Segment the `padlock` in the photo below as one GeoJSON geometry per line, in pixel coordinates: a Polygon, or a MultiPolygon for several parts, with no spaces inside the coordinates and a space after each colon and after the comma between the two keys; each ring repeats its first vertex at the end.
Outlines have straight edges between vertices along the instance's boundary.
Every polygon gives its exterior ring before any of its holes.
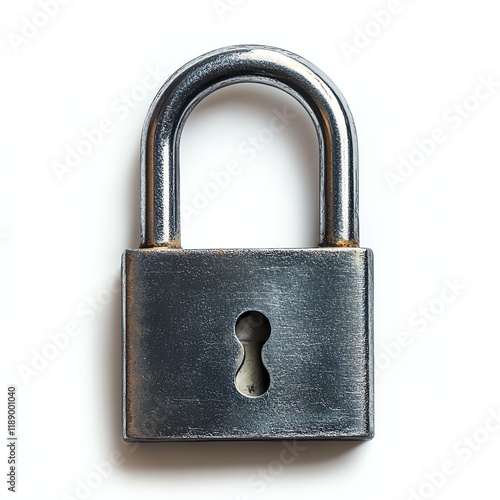
{"type": "Polygon", "coordinates": [[[123,256],[123,435],[127,441],[219,440],[254,439],[372,439],[374,430],[373,353],[373,251],[358,246],[358,167],[357,140],[353,120],[345,100],[331,80],[305,59],[282,49],[256,45],[240,45],[209,52],[180,68],[162,87],[149,110],[141,138],[141,248],[126,250],[123,256]],[[182,249],[180,242],[179,171],[179,144],[182,127],[194,105],[213,91],[238,82],[256,82],[278,87],[295,97],[309,113],[316,127],[320,150],[320,239],[318,248],[266,249],[182,249]]]}

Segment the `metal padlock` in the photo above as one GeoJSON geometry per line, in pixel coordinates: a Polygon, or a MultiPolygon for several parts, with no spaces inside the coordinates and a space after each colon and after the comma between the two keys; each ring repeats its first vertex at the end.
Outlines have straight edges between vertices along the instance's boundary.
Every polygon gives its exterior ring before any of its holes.
{"type": "Polygon", "coordinates": [[[201,56],[178,70],[163,86],[150,107],[143,131],[141,151],[142,177],[141,249],[126,250],[123,257],[124,439],[132,441],[208,440],[221,439],[371,439],[373,435],[373,259],[371,250],[358,247],[357,139],[353,120],[345,100],[334,84],[311,63],[292,53],[272,47],[243,45],[220,49],[201,56]],[[308,111],[315,124],[320,146],[320,240],[318,248],[292,249],[182,249],[180,242],[179,174],[179,136],[188,114],[200,100],[215,90],[239,82],[259,82],[277,87],[294,96],[308,111]]]}

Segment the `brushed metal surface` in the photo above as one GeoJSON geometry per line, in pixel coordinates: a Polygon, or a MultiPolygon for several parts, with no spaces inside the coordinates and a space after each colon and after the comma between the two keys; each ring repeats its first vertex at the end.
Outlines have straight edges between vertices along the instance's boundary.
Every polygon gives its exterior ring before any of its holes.
{"type": "Polygon", "coordinates": [[[169,440],[314,438],[319,439],[370,439],[373,435],[373,268],[371,251],[367,249],[319,249],[206,250],[143,249],[127,251],[124,255],[124,352],[126,363],[124,391],[124,436],[126,440],[155,441],[169,440]],[[235,386],[235,376],[242,362],[243,350],[235,335],[235,323],[241,313],[249,310],[260,311],[270,320],[271,334],[262,351],[263,360],[270,376],[270,388],[261,397],[252,398],[242,395],[235,386]]]}

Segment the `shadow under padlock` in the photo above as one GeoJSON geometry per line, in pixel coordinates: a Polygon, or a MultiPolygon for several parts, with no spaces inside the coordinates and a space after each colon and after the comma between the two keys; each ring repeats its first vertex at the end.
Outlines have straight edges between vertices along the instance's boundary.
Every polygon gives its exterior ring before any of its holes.
{"type": "Polygon", "coordinates": [[[143,172],[141,249],[126,251],[123,258],[124,310],[124,436],[127,441],[328,439],[361,440],[373,438],[373,264],[371,251],[358,245],[357,149],[355,131],[350,113],[339,91],[319,70],[298,56],[279,49],[259,46],[238,46],[214,51],[191,62],[169,79],[152,104],[144,131],[141,157],[143,172]],[[180,245],[178,147],[180,130],[190,110],[208,93],[238,81],[252,81],[277,86],[295,96],[309,112],[317,128],[320,147],[320,244],[319,248],[184,250],[180,245]],[[264,324],[251,326],[258,317],[264,324]]]}

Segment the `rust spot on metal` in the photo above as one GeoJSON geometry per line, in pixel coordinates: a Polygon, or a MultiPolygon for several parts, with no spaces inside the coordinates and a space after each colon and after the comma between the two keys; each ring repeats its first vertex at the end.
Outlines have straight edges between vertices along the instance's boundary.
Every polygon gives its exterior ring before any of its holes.
{"type": "Polygon", "coordinates": [[[356,240],[336,240],[334,246],[339,247],[359,247],[359,242],[356,240]]]}
{"type": "Polygon", "coordinates": [[[172,241],[174,240],[163,243],[165,244],[160,245],[156,245],[142,244],[140,248],[145,250],[149,249],[153,250],[172,249],[182,249],[181,245],[179,241],[172,241]]]}
{"type": "Polygon", "coordinates": [[[356,240],[345,240],[341,239],[343,240],[335,240],[331,242],[327,242],[319,245],[320,248],[327,248],[325,249],[332,248],[359,248],[359,242],[356,240]]]}

